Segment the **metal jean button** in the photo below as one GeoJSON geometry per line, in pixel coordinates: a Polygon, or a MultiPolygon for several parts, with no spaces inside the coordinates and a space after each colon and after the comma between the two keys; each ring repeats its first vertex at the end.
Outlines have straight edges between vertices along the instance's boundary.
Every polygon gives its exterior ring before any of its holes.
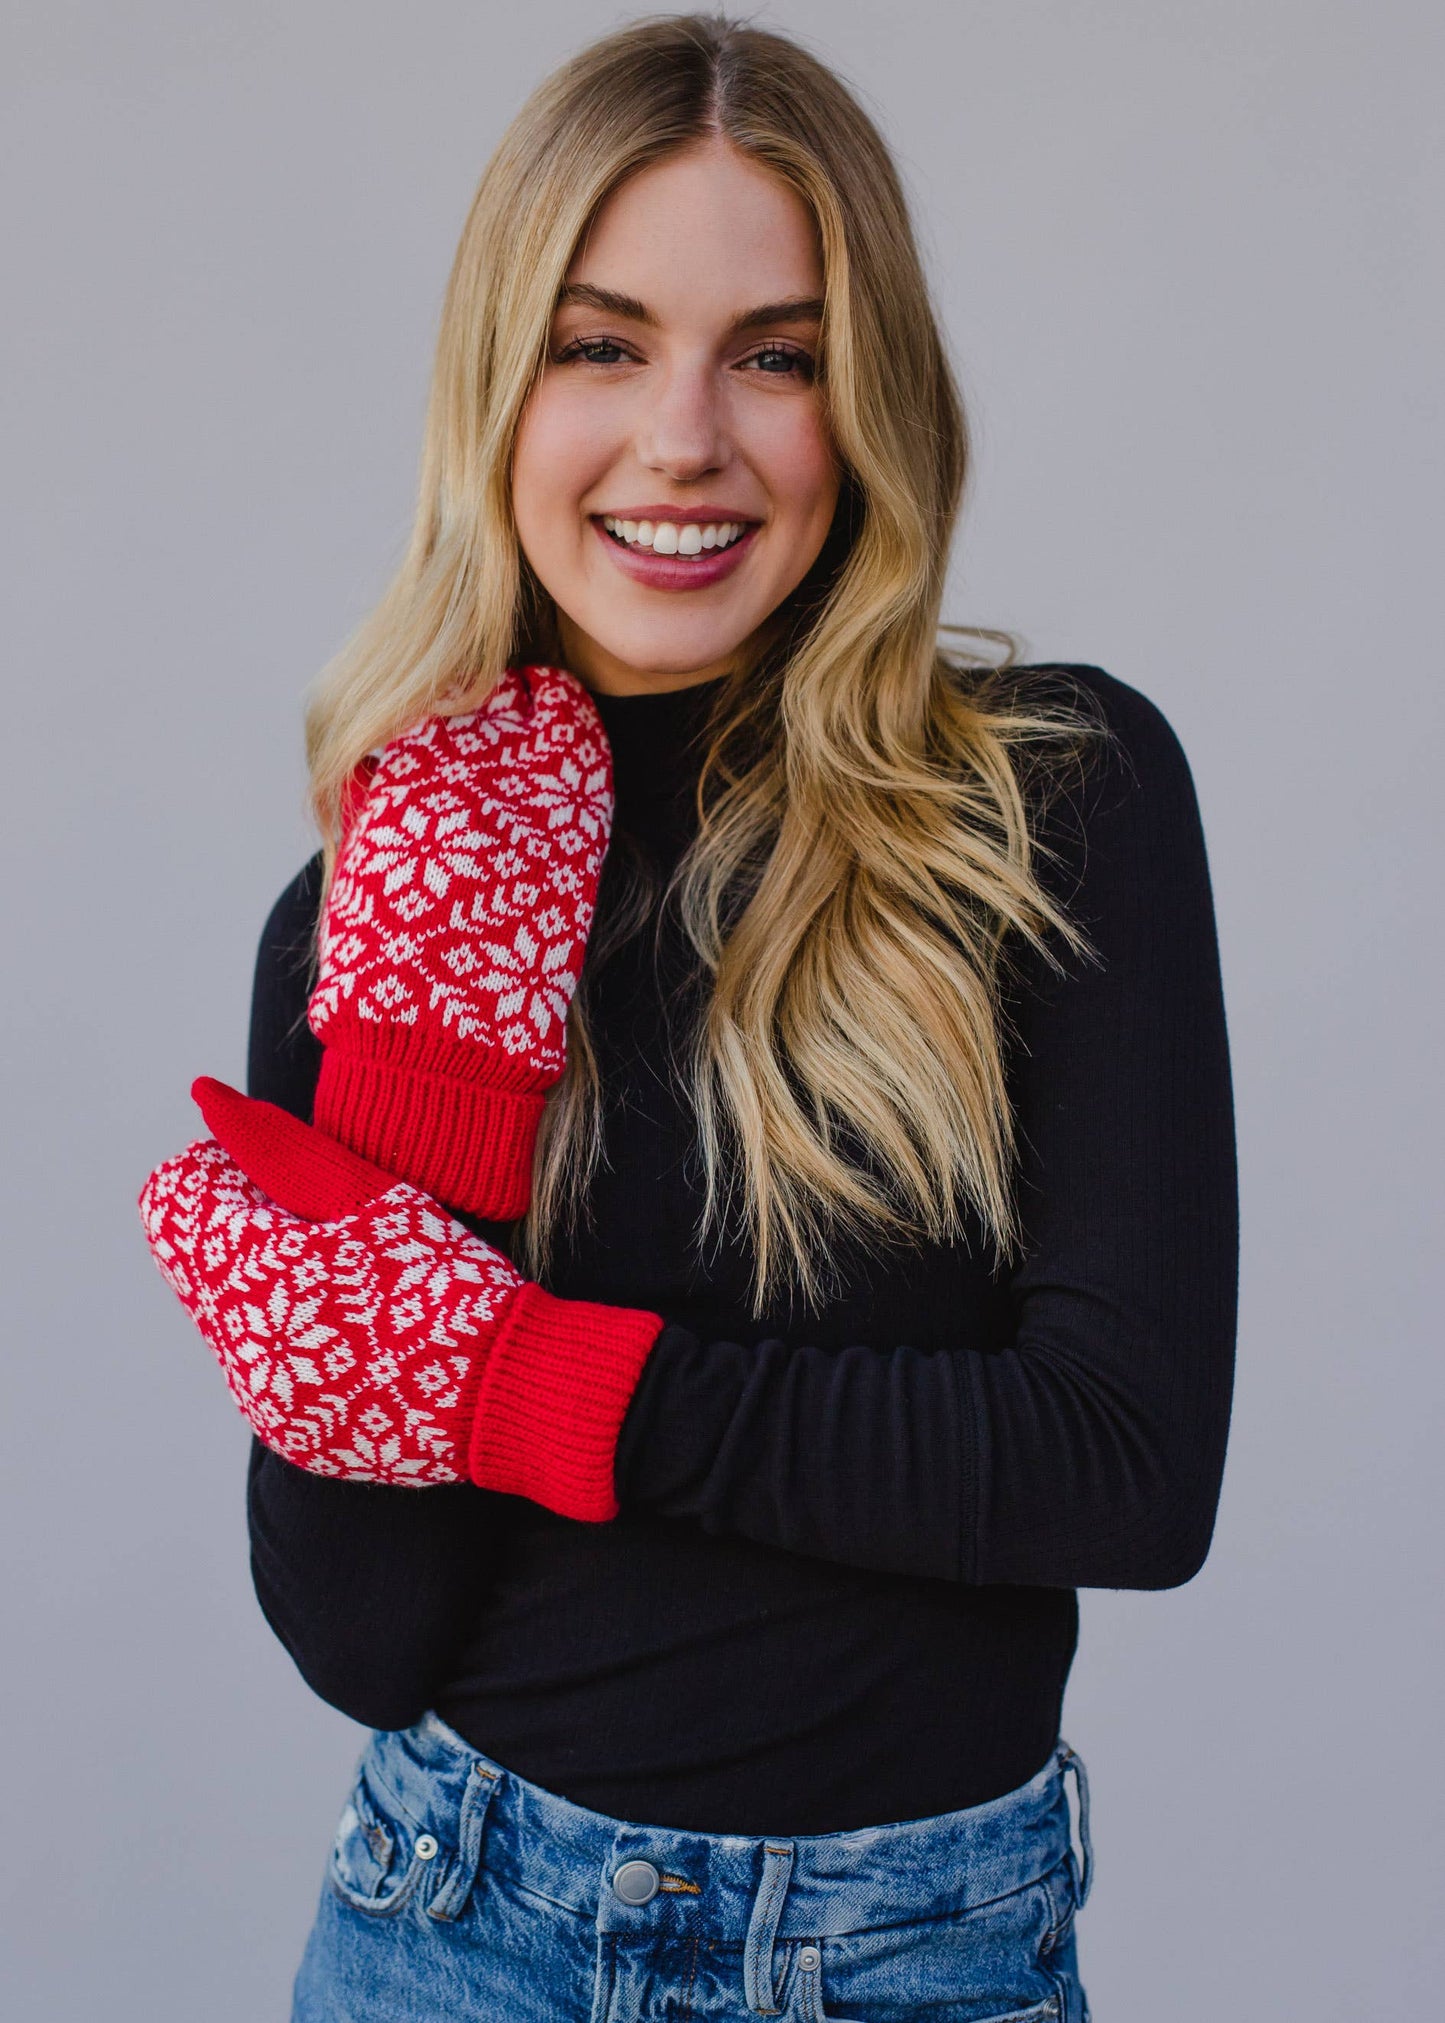
{"type": "Polygon", "coordinates": [[[614,1873],[611,1886],[615,1895],[623,1902],[631,1906],[641,1906],[650,1901],[658,1892],[661,1882],[659,1871],[648,1861],[637,1859],[624,1862],[614,1873]]]}

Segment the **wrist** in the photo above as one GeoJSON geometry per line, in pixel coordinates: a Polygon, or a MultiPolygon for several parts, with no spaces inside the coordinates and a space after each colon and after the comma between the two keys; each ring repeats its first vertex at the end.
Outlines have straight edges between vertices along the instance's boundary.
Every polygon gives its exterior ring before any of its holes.
{"type": "Polygon", "coordinates": [[[614,1480],[615,1453],[622,1423],[648,1357],[665,1323],[653,1312],[558,1298],[529,1282],[520,1287],[506,1309],[479,1380],[464,1466],[470,1479],[480,1487],[526,1497],[562,1515],[583,1521],[608,1521],[619,1513],[614,1480]]]}

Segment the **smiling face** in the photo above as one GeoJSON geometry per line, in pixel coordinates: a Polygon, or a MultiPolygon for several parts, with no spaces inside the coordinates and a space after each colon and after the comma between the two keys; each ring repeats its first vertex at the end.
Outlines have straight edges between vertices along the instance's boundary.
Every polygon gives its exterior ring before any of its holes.
{"type": "Polygon", "coordinates": [[[824,281],[815,225],[792,190],[720,140],[711,140],[638,172],[607,197],[570,269],[553,322],[545,367],[522,415],[512,465],[513,508],[522,549],[556,608],[565,663],[593,689],[620,694],[679,688],[727,672],[734,654],[807,574],[829,531],[841,481],[815,376],[824,281]]]}

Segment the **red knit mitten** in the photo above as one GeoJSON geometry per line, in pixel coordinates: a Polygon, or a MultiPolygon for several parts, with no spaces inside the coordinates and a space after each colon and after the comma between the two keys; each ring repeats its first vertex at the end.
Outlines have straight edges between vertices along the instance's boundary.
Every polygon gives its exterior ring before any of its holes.
{"type": "Polygon", "coordinates": [[[565,1068],[565,1025],[585,949],[614,812],[611,755],[602,723],[583,683],[564,669],[526,665],[508,669],[486,703],[466,716],[434,717],[386,746],[373,770],[353,775],[347,822],[321,924],[319,970],[307,1017],[324,1050],[313,1115],[318,1128],[449,1205],[489,1220],[511,1220],[529,1206],[534,1142],[546,1094],[565,1068]]]}
{"type": "Polygon", "coordinates": [[[566,1517],[597,1522],[618,1514],[612,1467],[621,1423],[663,1320],[653,1313],[557,1298],[524,1278],[504,1255],[469,1231],[419,1188],[392,1177],[280,1109],[203,1077],[193,1090],[216,1137],[196,1142],[150,1174],[138,1200],[154,1259],[219,1359],[235,1400],[262,1442],[307,1472],[359,1481],[424,1487],[461,1481],[531,1499],[566,1517]]]}

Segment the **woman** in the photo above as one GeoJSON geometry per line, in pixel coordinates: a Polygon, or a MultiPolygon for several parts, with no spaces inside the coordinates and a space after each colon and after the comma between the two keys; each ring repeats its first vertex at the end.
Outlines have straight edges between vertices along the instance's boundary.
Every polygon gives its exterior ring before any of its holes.
{"type": "Polygon", "coordinates": [[[213,1134],[152,1175],[141,1201],[155,1255],[219,1355],[253,1427],[252,1558],[261,1605],[315,1691],[375,1730],[342,1816],[295,1996],[295,2018],[1086,2017],[1072,1923],[1090,1882],[1086,1810],[1073,1851],[1059,1720],[1081,1585],[1165,1587],[1189,1580],[1208,1551],[1228,1427],[1238,1244],[1230,1081],[1206,856],[1187,762],[1158,709],[1097,669],[996,667],[935,645],[967,440],[894,169],[874,128],[838,79],[789,41],[712,16],[654,19],[598,42],[541,86],[499,145],[465,227],[443,314],[415,536],[397,582],[319,688],[308,729],[322,851],[280,898],[260,946],[247,1097],[197,1084],[213,1134]]]}

